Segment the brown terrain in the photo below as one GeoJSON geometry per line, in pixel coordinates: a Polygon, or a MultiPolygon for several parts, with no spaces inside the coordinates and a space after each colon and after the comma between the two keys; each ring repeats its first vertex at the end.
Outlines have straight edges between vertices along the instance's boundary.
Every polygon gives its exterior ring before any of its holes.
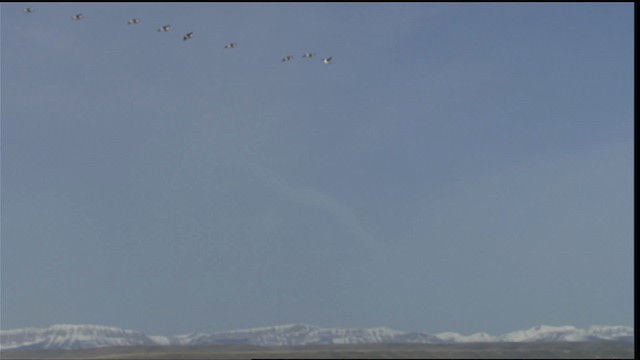
{"type": "Polygon", "coordinates": [[[136,346],[73,350],[23,351],[5,351],[0,354],[0,358],[7,359],[276,359],[285,358],[316,359],[320,358],[331,359],[459,359],[503,358],[516,359],[534,358],[561,359],[627,359],[635,358],[635,343],[607,341],[598,342],[488,343],[442,344],[433,345],[425,344],[382,344],[360,345],[325,345],[282,347],[268,347],[229,345],[205,346],[136,346]]]}

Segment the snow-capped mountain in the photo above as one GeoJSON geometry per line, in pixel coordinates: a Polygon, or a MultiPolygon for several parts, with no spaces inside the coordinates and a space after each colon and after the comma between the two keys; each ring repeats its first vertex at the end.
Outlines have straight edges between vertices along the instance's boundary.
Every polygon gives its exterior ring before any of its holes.
{"type": "Polygon", "coordinates": [[[526,330],[516,331],[500,336],[498,340],[505,342],[524,342],[547,341],[581,341],[604,340],[612,340],[633,341],[634,333],[632,328],[620,326],[591,326],[585,329],[579,329],[573,326],[561,326],[557,327],[541,325],[526,330]]]}
{"type": "Polygon", "coordinates": [[[478,333],[466,336],[453,332],[447,332],[435,334],[441,339],[446,342],[454,343],[467,342],[541,342],[546,341],[575,342],[601,340],[634,341],[634,331],[631,327],[617,326],[591,326],[585,329],[580,329],[573,326],[550,326],[542,325],[525,330],[521,330],[507,333],[500,336],[493,336],[486,333],[478,333]]]}
{"type": "Polygon", "coordinates": [[[622,326],[591,326],[585,329],[581,329],[571,326],[540,326],[496,336],[485,333],[477,333],[470,335],[463,335],[453,332],[445,332],[434,335],[420,332],[405,332],[382,327],[365,329],[361,328],[341,329],[327,328],[298,324],[292,324],[239,330],[218,332],[211,334],[196,333],[172,336],[148,336],[139,332],[112,327],[91,325],[55,325],[45,328],[29,328],[0,331],[0,349],[6,350],[49,349],[73,349],[115,346],[146,345],[200,345],[237,344],[263,346],[288,346],[334,344],[418,343],[425,344],[483,342],[529,342],[552,341],[584,341],[601,340],[634,341],[634,329],[622,326]]]}
{"type": "Polygon", "coordinates": [[[496,342],[500,340],[497,336],[493,336],[483,332],[470,335],[466,336],[458,333],[452,332],[442,332],[435,335],[442,340],[447,343],[452,343],[475,342],[496,342]]]}
{"type": "Polygon", "coordinates": [[[45,328],[27,328],[3,331],[0,331],[0,346],[1,350],[18,349],[22,350],[33,349],[70,349],[91,348],[115,346],[144,345],[156,345],[156,342],[140,332],[113,327],[96,325],[77,325],[61,324],[52,326],[45,328]]]}
{"type": "Polygon", "coordinates": [[[296,324],[242,330],[219,332],[198,340],[198,344],[248,344],[260,346],[283,346],[333,344],[356,344],[379,343],[408,343],[412,342],[429,343],[441,343],[440,339],[432,335],[420,333],[413,334],[382,327],[366,329],[325,329],[315,326],[296,324]]]}

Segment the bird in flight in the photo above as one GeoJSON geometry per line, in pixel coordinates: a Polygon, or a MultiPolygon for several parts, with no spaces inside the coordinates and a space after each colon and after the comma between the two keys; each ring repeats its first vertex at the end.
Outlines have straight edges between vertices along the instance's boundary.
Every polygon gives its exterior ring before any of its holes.
{"type": "Polygon", "coordinates": [[[83,15],[80,13],[77,14],[73,16],[72,17],[73,20],[79,20],[83,18],[83,15]]]}
{"type": "Polygon", "coordinates": [[[283,62],[291,61],[295,58],[291,55],[287,55],[289,56],[286,56],[280,61],[283,62]]]}
{"type": "Polygon", "coordinates": [[[33,12],[33,8],[31,7],[27,7],[26,9],[25,7],[23,11],[26,13],[31,13],[33,12]]]}
{"type": "Polygon", "coordinates": [[[323,59],[323,63],[326,64],[331,64],[332,62],[332,57],[328,57],[328,58],[323,59]]]}
{"type": "Polygon", "coordinates": [[[238,47],[236,46],[238,45],[234,42],[228,44],[223,48],[228,49],[230,49],[238,47]]]}
{"type": "Polygon", "coordinates": [[[193,37],[193,32],[188,32],[190,33],[185,34],[183,38],[184,42],[185,41],[189,39],[192,39],[193,37]]]}
{"type": "Polygon", "coordinates": [[[141,20],[138,18],[134,18],[130,20],[129,19],[128,24],[136,24],[140,23],[141,20]]]}
{"type": "Polygon", "coordinates": [[[317,55],[314,53],[306,53],[301,57],[306,58],[312,58],[317,55]]]}
{"type": "Polygon", "coordinates": [[[171,30],[170,25],[167,25],[163,26],[156,31],[163,32],[167,32],[171,30]]]}

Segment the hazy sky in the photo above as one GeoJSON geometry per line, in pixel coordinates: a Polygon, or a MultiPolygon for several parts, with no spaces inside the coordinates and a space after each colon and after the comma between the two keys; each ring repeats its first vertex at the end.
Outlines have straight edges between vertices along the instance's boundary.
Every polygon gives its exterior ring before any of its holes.
{"type": "Polygon", "coordinates": [[[388,327],[408,331],[506,332],[538,325],[633,325],[633,106],[633,3],[498,4],[494,3],[206,4],[2,3],[1,12],[1,325],[4,329],[60,323],[101,324],[165,335],[297,323],[329,327],[388,327]],[[141,24],[126,25],[131,17],[140,17],[141,24]],[[85,15],[79,22],[70,19],[76,12],[85,15]],[[194,39],[183,41],[182,36],[192,30],[194,39]],[[313,59],[301,58],[305,52],[318,53],[313,59]],[[230,41],[238,44],[236,49],[223,49],[230,41]],[[290,62],[280,62],[286,54],[296,57],[290,62]],[[321,63],[326,56],[334,57],[331,65],[321,63]],[[171,32],[156,31],[169,23],[171,32]]]}

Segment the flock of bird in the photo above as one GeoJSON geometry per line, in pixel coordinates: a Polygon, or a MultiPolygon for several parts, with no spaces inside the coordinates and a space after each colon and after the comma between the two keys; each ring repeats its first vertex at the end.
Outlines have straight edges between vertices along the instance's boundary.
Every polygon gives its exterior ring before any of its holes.
{"type": "MultiPolygon", "coordinates": [[[[159,32],[168,32],[172,29],[170,25],[165,25],[156,30],[159,32]]],[[[128,21],[128,25],[133,25],[141,23],[141,18],[133,18],[128,21]]],[[[287,55],[282,58],[281,62],[288,62],[294,60],[294,55],[287,55]]],[[[193,38],[194,32],[187,32],[183,37],[183,41],[189,40],[193,38]]],[[[80,20],[84,18],[83,13],[77,13],[70,18],[73,20],[80,20]]],[[[224,46],[225,49],[232,49],[237,47],[237,43],[232,42],[224,46]]],[[[308,59],[315,57],[318,54],[314,53],[306,53],[301,56],[308,59]]],[[[321,59],[324,64],[332,64],[332,57],[329,57],[321,59]]],[[[26,13],[33,13],[34,9],[31,7],[27,7],[22,10],[26,13]]]]}

